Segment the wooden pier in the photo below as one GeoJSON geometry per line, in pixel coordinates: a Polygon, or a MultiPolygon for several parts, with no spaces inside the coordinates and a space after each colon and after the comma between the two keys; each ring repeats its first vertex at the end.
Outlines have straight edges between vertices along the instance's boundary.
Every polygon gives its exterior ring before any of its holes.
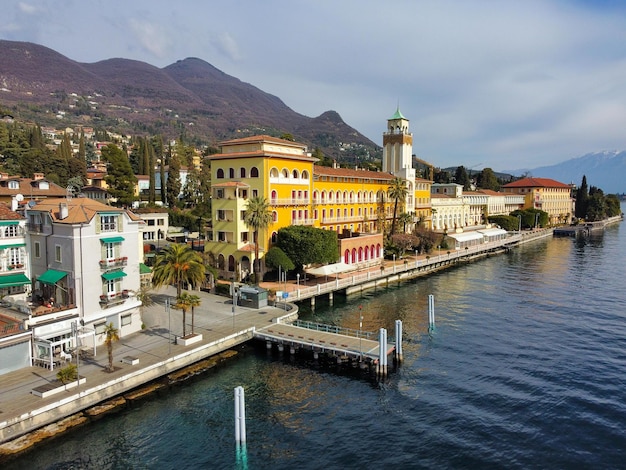
{"type": "MultiPolygon", "coordinates": [[[[379,341],[371,339],[374,334],[362,331],[360,337],[357,329],[356,336],[329,331],[335,327],[320,325],[315,329],[288,324],[276,323],[255,331],[255,338],[267,341],[269,345],[275,344],[289,347],[292,353],[301,348],[313,351],[314,353],[330,353],[339,357],[344,357],[359,361],[369,362],[375,364],[379,361],[380,353],[379,341]]],[[[395,344],[388,344],[386,353],[387,356],[395,352],[395,344]]]]}

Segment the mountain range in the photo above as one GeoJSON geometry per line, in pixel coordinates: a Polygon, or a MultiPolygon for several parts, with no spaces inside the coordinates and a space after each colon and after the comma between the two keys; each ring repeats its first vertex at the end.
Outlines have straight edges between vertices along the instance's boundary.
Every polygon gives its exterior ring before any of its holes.
{"type": "MultiPolygon", "coordinates": [[[[169,138],[177,138],[181,135],[193,143],[214,145],[223,140],[259,134],[278,136],[290,133],[295,140],[307,144],[310,150],[318,148],[327,156],[340,162],[363,165],[381,159],[382,151],[380,147],[343,121],[338,113],[329,110],[314,119],[298,113],[286,106],[279,98],[227,74],[199,58],[187,58],[161,68],[139,61],[118,58],[92,63],[76,62],[49,48],[31,43],[0,40],[0,113],[10,114],[18,119],[56,127],[82,125],[136,135],[163,135],[169,138]]],[[[502,172],[518,176],[527,175],[552,178],[561,182],[579,184],[585,174],[588,184],[599,187],[607,193],[626,192],[626,151],[606,151],[587,154],[555,165],[531,169],[510,170],[502,172]]]]}
{"type": "Polygon", "coordinates": [[[551,178],[564,183],[573,183],[580,187],[583,175],[586,176],[588,185],[598,187],[608,194],[612,193],[617,194],[626,192],[626,151],[615,151],[608,151],[594,152],[553,165],[530,169],[522,169],[507,171],[506,172],[517,176],[528,175],[551,178]]]}
{"type": "Polygon", "coordinates": [[[258,134],[278,136],[289,133],[297,141],[307,144],[310,150],[319,147],[330,158],[349,160],[380,159],[380,147],[343,121],[338,113],[329,110],[314,118],[302,115],[289,108],[278,98],[221,71],[201,59],[187,58],[161,68],[139,61],[118,58],[92,63],[79,63],[43,46],[31,43],[0,40],[0,111],[22,120],[29,120],[45,125],[82,125],[138,135],[147,134],[178,138],[181,134],[191,141],[213,145],[222,140],[258,134]]]}

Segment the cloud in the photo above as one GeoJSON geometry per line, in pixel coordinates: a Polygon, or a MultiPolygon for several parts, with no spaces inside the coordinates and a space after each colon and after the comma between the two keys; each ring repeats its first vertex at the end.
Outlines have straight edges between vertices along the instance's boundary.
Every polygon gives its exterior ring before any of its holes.
{"type": "Polygon", "coordinates": [[[18,7],[21,12],[25,14],[30,15],[34,14],[38,12],[38,8],[30,4],[23,2],[18,2],[18,7]]]}
{"type": "Polygon", "coordinates": [[[158,24],[147,21],[143,21],[135,19],[130,19],[128,24],[134,36],[143,49],[156,58],[161,59],[167,57],[168,49],[167,51],[168,41],[166,37],[165,30],[158,24]]]}
{"type": "Polygon", "coordinates": [[[224,32],[215,37],[212,43],[218,51],[229,59],[235,62],[240,61],[242,57],[237,43],[230,33],[224,32]]]}

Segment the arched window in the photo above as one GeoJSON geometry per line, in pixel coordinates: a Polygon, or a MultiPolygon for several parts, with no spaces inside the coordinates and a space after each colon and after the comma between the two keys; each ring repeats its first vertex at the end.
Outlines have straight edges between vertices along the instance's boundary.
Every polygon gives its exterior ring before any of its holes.
{"type": "Polygon", "coordinates": [[[319,193],[316,189],[313,194],[313,199],[315,203],[319,203],[319,193]]]}
{"type": "Polygon", "coordinates": [[[302,179],[308,180],[309,178],[309,174],[307,170],[303,170],[301,175],[302,179]]]}
{"type": "Polygon", "coordinates": [[[281,172],[282,176],[285,178],[289,178],[289,173],[287,169],[283,169],[281,172]]]}
{"type": "MultiPolygon", "coordinates": [[[[273,178],[278,178],[279,176],[279,174],[277,168],[276,169],[275,167],[270,170],[270,177],[273,178]]],[[[258,175],[258,171],[254,166],[253,169],[251,171],[251,176],[255,177],[254,176],[255,169],[257,172],[257,177],[258,175]]]]}
{"type": "Polygon", "coordinates": [[[276,243],[277,241],[277,232],[273,231],[275,232],[272,232],[271,237],[271,241],[272,243],[276,243]]]}
{"type": "Polygon", "coordinates": [[[235,259],[233,255],[230,255],[228,258],[228,271],[230,272],[234,272],[235,270],[235,263],[236,265],[235,259]]]}
{"type": "Polygon", "coordinates": [[[299,174],[297,169],[294,169],[292,173],[294,179],[298,179],[299,178],[299,174]]]}
{"type": "Polygon", "coordinates": [[[322,191],[321,196],[321,202],[324,203],[326,199],[326,191],[324,191],[326,190],[322,191]]]}
{"type": "Polygon", "coordinates": [[[259,172],[257,167],[252,167],[250,171],[250,177],[254,178],[258,178],[259,176],[259,172]]]}
{"type": "Polygon", "coordinates": [[[226,269],[225,268],[225,259],[223,254],[219,254],[218,259],[218,268],[222,270],[226,269]]]}
{"type": "Polygon", "coordinates": [[[229,178],[231,178],[231,179],[235,177],[235,172],[234,168],[229,168],[229,178]]]}
{"type": "Polygon", "coordinates": [[[222,168],[218,168],[220,169],[217,169],[216,176],[218,179],[223,179],[224,177],[224,170],[222,168]]]}
{"type": "Polygon", "coordinates": [[[240,178],[246,178],[246,169],[243,167],[241,167],[240,170],[240,178]]]}
{"type": "Polygon", "coordinates": [[[272,218],[274,223],[276,223],[278,220],[278,215],[277,211],[273,211],[272,214],[272,218]]]}
{"type": "Polygon", "coordinates": [[[352,251],[352,257],[351,262],[353,263],[357,262],[357,253],[356,248],[353,248],[352,251]]]}
{"type": "Polygon", "coordinates": [[[363,248],[361,247],[359,247],[358,252],[358,260],[359,262],[363,261],[363,248]]]}
{"type": "MultiPolygon", "coordinates": [[[[344,263],[346,264],[350,264],[350,251],[347,249],[346,248],[344,255],[344,263]]],[[[331,229],[332,231],[332,228],[331,229]]]]}

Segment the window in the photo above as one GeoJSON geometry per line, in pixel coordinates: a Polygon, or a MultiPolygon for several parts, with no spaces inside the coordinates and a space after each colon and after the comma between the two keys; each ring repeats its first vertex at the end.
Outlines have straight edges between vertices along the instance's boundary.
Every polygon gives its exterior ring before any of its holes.
{"type": "MultiPolygon", "coordinates": [[[[252,167],[250,171],[250,177],[257,178],[259,177],[259,172],[257,168],[256,167],[252,167]]],[[[273,174],[272,176],[274,176],[273,174]]]]}
{"type": "Polygon", "coordinates": [[[21,265],[23,264],[22,255],[22,249],[20,248],[10,248],[9,253],[9,264],[12,265],[21,265]]]}
{"type": "Polygon", "coordinates": [[[105,258],[110,259],[115,257],[114,243],[105,243],[104,246],[105,254],[105,258]]]}
{"type": "Polygon", "coordinates": [[[233,179],[235,176],[235,172],[234,168],[229,168],[229,178],[233,179]]]}
{"type": "Polygon", "coordinates": [[[218,234],[218,241],[223,242],[227,241],[226,240],[226,233],[222,231],[219,231],[218,234]]]}
{"type": "Polygon", "coordinates": [[[132,314],[129,314],[121,316],[121,326],[126,326],[132,324],[132,314]]]}
{"type": "Polygon", "coordinates": [[[246,178],[246,169],[242,167],[240,169],[240,178],[246,178]]]}
{"type": "Polygon", "coordinates": [[[155,220],[151,219],[147,220],[147,225],[150,226],[154,226],[155,224],[155,220]]]}
{"type": "Polygon", "coordinates": [[[94,324],[94,328],[95,332],[96,335],[103,334],[104,334],[106,327],[106,322],[102,322],[100,323],[94,324]]]}
{"type": "Polygon", "coordinates": [[[216,192],[216,198],[219,199],[223,199],[224,197],[224,190],[222,189],[217,189],[216,192]]]}
{"type": "Polygon", "coordinates": [[[241,191],[241,196],[243,199],[247,199],[248,197],[248,190],[244,189],[242,190],[241,191]]]}
{"type": "Polygon", "coordinates": [[[61,261],[62,263],[62,250],[60,245],[55,245],[55,261],[60,263],[61,261]]]}
{"type": "Polygon", "coordinates": [[[225,178],[224,177],[224,170],[220,168],[218,168],[216,174],[216,178],[221,179],[225,178]]]}
{"type": "Polygon", "coordinates": [[[116,280],[112,279],[113,280],[107,280],[106,283],[106,290],[107,294],[115,294],[116,292],[116,280]]]}
{"type": "Polygon", "coordinates": [[[245,218],[246,211],[245,210],[241,210],[240,213],[240,219],[242,222],[245,218]]]}
{"type": "Polygon", "coordinates": [[[249,239],[249,232],[245,231],[247,232],[241,232],[241,242],[247,243],[249,239]]]}
{"type": "Polygon", "coordinates": [[[117,216],[115,215],[101,215],[100,217],[101,231],[115,231],[116,229],[117,216]]]}
{"type": "Polygon", "coordinates": [[[273,211],[272,214],[272,219],[275,224],[278,220],[278,213],[275,211],[273,211]]]}
{"type": "Polygon", "coordinates": [[[19,182],[17,181],[9,181],[8,184],[8,188],[11,189],[19,189],[19,182]]]}
{"type": "Polygon", "coordinates": [[[6,228],[4,233],[5,237],[14,237],[19,236],[19,229],[18,225],[11,225],[6,228]]]}
{"type": "Polygon", "coordinates": [[[41,257],[40,242],[34,242],[34,255],[36,258],[40,258],[41,257]]]}
{"type": "Polygon", "coordinates": [[[162,226],[164,225],[164,219],[158,219],[157,221],[157,225],[162,226]]]}
{"type": "Polygon", "coordinates": [[[252,190],[252,197],[256,197],[254,198],[258,197],[258,191],[259,190],[256,189],[252,190]]]}

